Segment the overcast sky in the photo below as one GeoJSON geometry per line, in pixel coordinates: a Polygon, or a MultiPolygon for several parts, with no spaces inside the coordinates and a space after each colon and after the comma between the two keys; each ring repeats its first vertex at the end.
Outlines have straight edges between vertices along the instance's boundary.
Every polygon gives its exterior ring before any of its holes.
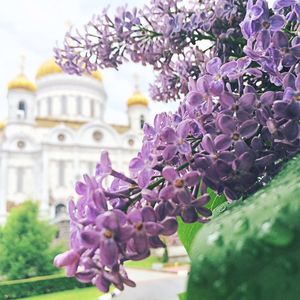
{"type": "MultiPolygon", "coordinates": [[[[0,121],[6,119],[7,109],[7,85],[8,81],[18,74],[20,69],[20,56],[24,54],[26,58],[25,65],[25,72],[31,80],[34,80],[36,71],[41,64],[47,59],[53,55],[52,50],[57,41],[62,43],[66,28],[66,23],[71,23],[75,26],[80,26],[86,23],[95,14],[102,11],[107,5],[111,6],[110,10],[112,14],[116,7],[127,3],[131,6],[135,6],[142,7],[148,0],[46,0],[12,0],[8,1],[0,0],[1,7],[0,12],[0,36],[1,40],[0,61],[0,121]]],[[[134,82],[133,75],[137,72],[140,76],[140,89],[144,94],[148,95],[148,85],[153,79],[151,68],[146,68],[140,65],[134,64],[126,64],[120,68],[120,71],[109,69],[102,70],[105,88],[108,95],[108,105],[106,113],[106,118],[109,122],[120,123],[126,123],[127,119],[126,114],[126,102],[128,98],[132,93],[134,88],[134,82]]],[[[152,103],[151,108],[152,112],[160,111],[164,109],[170,110],[168,106],[162,104],[152,103]]]]}

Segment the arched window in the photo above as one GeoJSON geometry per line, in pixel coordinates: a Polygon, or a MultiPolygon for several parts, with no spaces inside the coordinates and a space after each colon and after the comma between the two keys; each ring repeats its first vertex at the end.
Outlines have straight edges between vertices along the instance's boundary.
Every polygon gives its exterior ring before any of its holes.
{"type": "Polygon", "coordinates": [[[55,217],[57,217],[61,215],[63,215],[67,213],[66,206],[63,204],[58,204],[55,208],[55,217]]]}
{"type": "Polygon", "coordinates": [[[143,129],[145,121],[145,119],[143,115],[141,115],[140,118],[140,129],[143,129]]]}
{"type": "Polygon", "coordinates": [[[19,100],[18,107],[18,116],[23,119],[27,118],[26,117],[27,112],[26,109],[26,105],[25,101],[21,100],[20,102],[19,100]]]}
{"type": "Polygon", "coordinates": [[[62,115],[66,115],[67,113],[67,98],[66,96],[62,96],[61,99],[61,113],[62,115]]]}
{"type": "Polygon", "coordinates": [[[82,99],[81,97],[77,97],[76,100],[77,113],[78,115],[82,115],[82,99]]]}

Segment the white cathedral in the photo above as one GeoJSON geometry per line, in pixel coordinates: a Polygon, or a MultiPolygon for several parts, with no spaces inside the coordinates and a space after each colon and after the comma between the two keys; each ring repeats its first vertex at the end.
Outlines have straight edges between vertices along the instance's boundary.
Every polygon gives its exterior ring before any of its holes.
{"type": "Polygon", "coordinates": [[[97,71],[83,76],[78,76],[65,74],[52,58],[41,65],[36,74],[36,83],[30,81],[22,72],[14,79],[8,83],[7,99],[8,103],[8,118],[6,122],[0,124],[0,225],[4,223],[11,208],[26,200],[39,201],[41,217],[49,220],[54,219],[60,214],[65,211],[68,198],[74,194],[74,183],[84,173],[93,174],[96,164],[99,159],[101,150],[108,150],[113,164],[119,171],[128,172],[128,162],[137,152],[141,144],[143,123],[148,120],[149,111],[147,99],[137,89],[127,101],[128,125],[119,125],[107,124],[104,120],[107,98],[103,84],[101,72],[97,71]]]}

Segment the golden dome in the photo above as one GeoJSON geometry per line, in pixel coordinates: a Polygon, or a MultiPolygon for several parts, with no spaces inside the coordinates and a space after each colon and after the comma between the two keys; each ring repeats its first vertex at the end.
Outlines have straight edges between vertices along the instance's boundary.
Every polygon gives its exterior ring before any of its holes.
{"type": "MultiPolygon", "coordinates": [[[[41,65],[37,71],[36,75],[36,79],[40,79],[42,77],[52,74],[58,73],[62,73],[63,72],[60,66],[56,63],[54,58],[50,58],[41,65]]],[[[100,71],[94,71],[90,73],[92,74],[88,74],[86,75],[90,75],[99,81],[102,81],[102,73],[101,75],[100,71]]]]}
{"type": "Polygon", "coordinates": [[[28,79],[25,75],[21,73],[8,83],[8,86],[7,86],[9,90],[14,89],[25,89],[34,92],[36,89],[36,85],[28,79]]]}
{"type": "Polygon", "coordinates": [[[136,105],[148,106],[149,102],[147,98],[138,91],[135,91],[132,96],[128,99],[127,104],[128,107],[136,105]]]}
{"type": "Polygon", "coordinates": [[[87,74],[87,75],[91,75],[92,76],[97,80],[102,81],[103,79],[101,72],[98,70],[94,71],[92,71],[91,74],[87,74]]]}
{"type": "Polygon", "coordinates": [[[36,79],[38,79],[42,77],[50,74],[61,73],[62,73],[62,69],[56,63],[54,59],[55,58],[50,58],[41,65],[37,71],[36,75],[36,79]]]}

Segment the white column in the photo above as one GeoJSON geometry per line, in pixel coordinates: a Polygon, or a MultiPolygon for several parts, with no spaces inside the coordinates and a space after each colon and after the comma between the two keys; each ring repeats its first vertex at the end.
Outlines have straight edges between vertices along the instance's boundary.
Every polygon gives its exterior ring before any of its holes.
{"type": "Polygon", "coordinates": [[[6,209],[7,193],[7,187],[8,181],[7,183],[8,173],[8,156],[7,152],[2,152],[0,157],[0,225],[4,223],[6,219],[7,213],[6,209]]]}
{"type": "Polygon", "coordinates": [[[49,162],[48,154],[45,148],[46,147],[43,147],[40,161],[41,163],[41,175],[42,173],[41,180],[41,188],[40,201],[40,216],[44,219],[49,219],[49,212],[50,214],[49,205],[49,181],[48,176],[50,175],[48,170],[49,162]]]}

